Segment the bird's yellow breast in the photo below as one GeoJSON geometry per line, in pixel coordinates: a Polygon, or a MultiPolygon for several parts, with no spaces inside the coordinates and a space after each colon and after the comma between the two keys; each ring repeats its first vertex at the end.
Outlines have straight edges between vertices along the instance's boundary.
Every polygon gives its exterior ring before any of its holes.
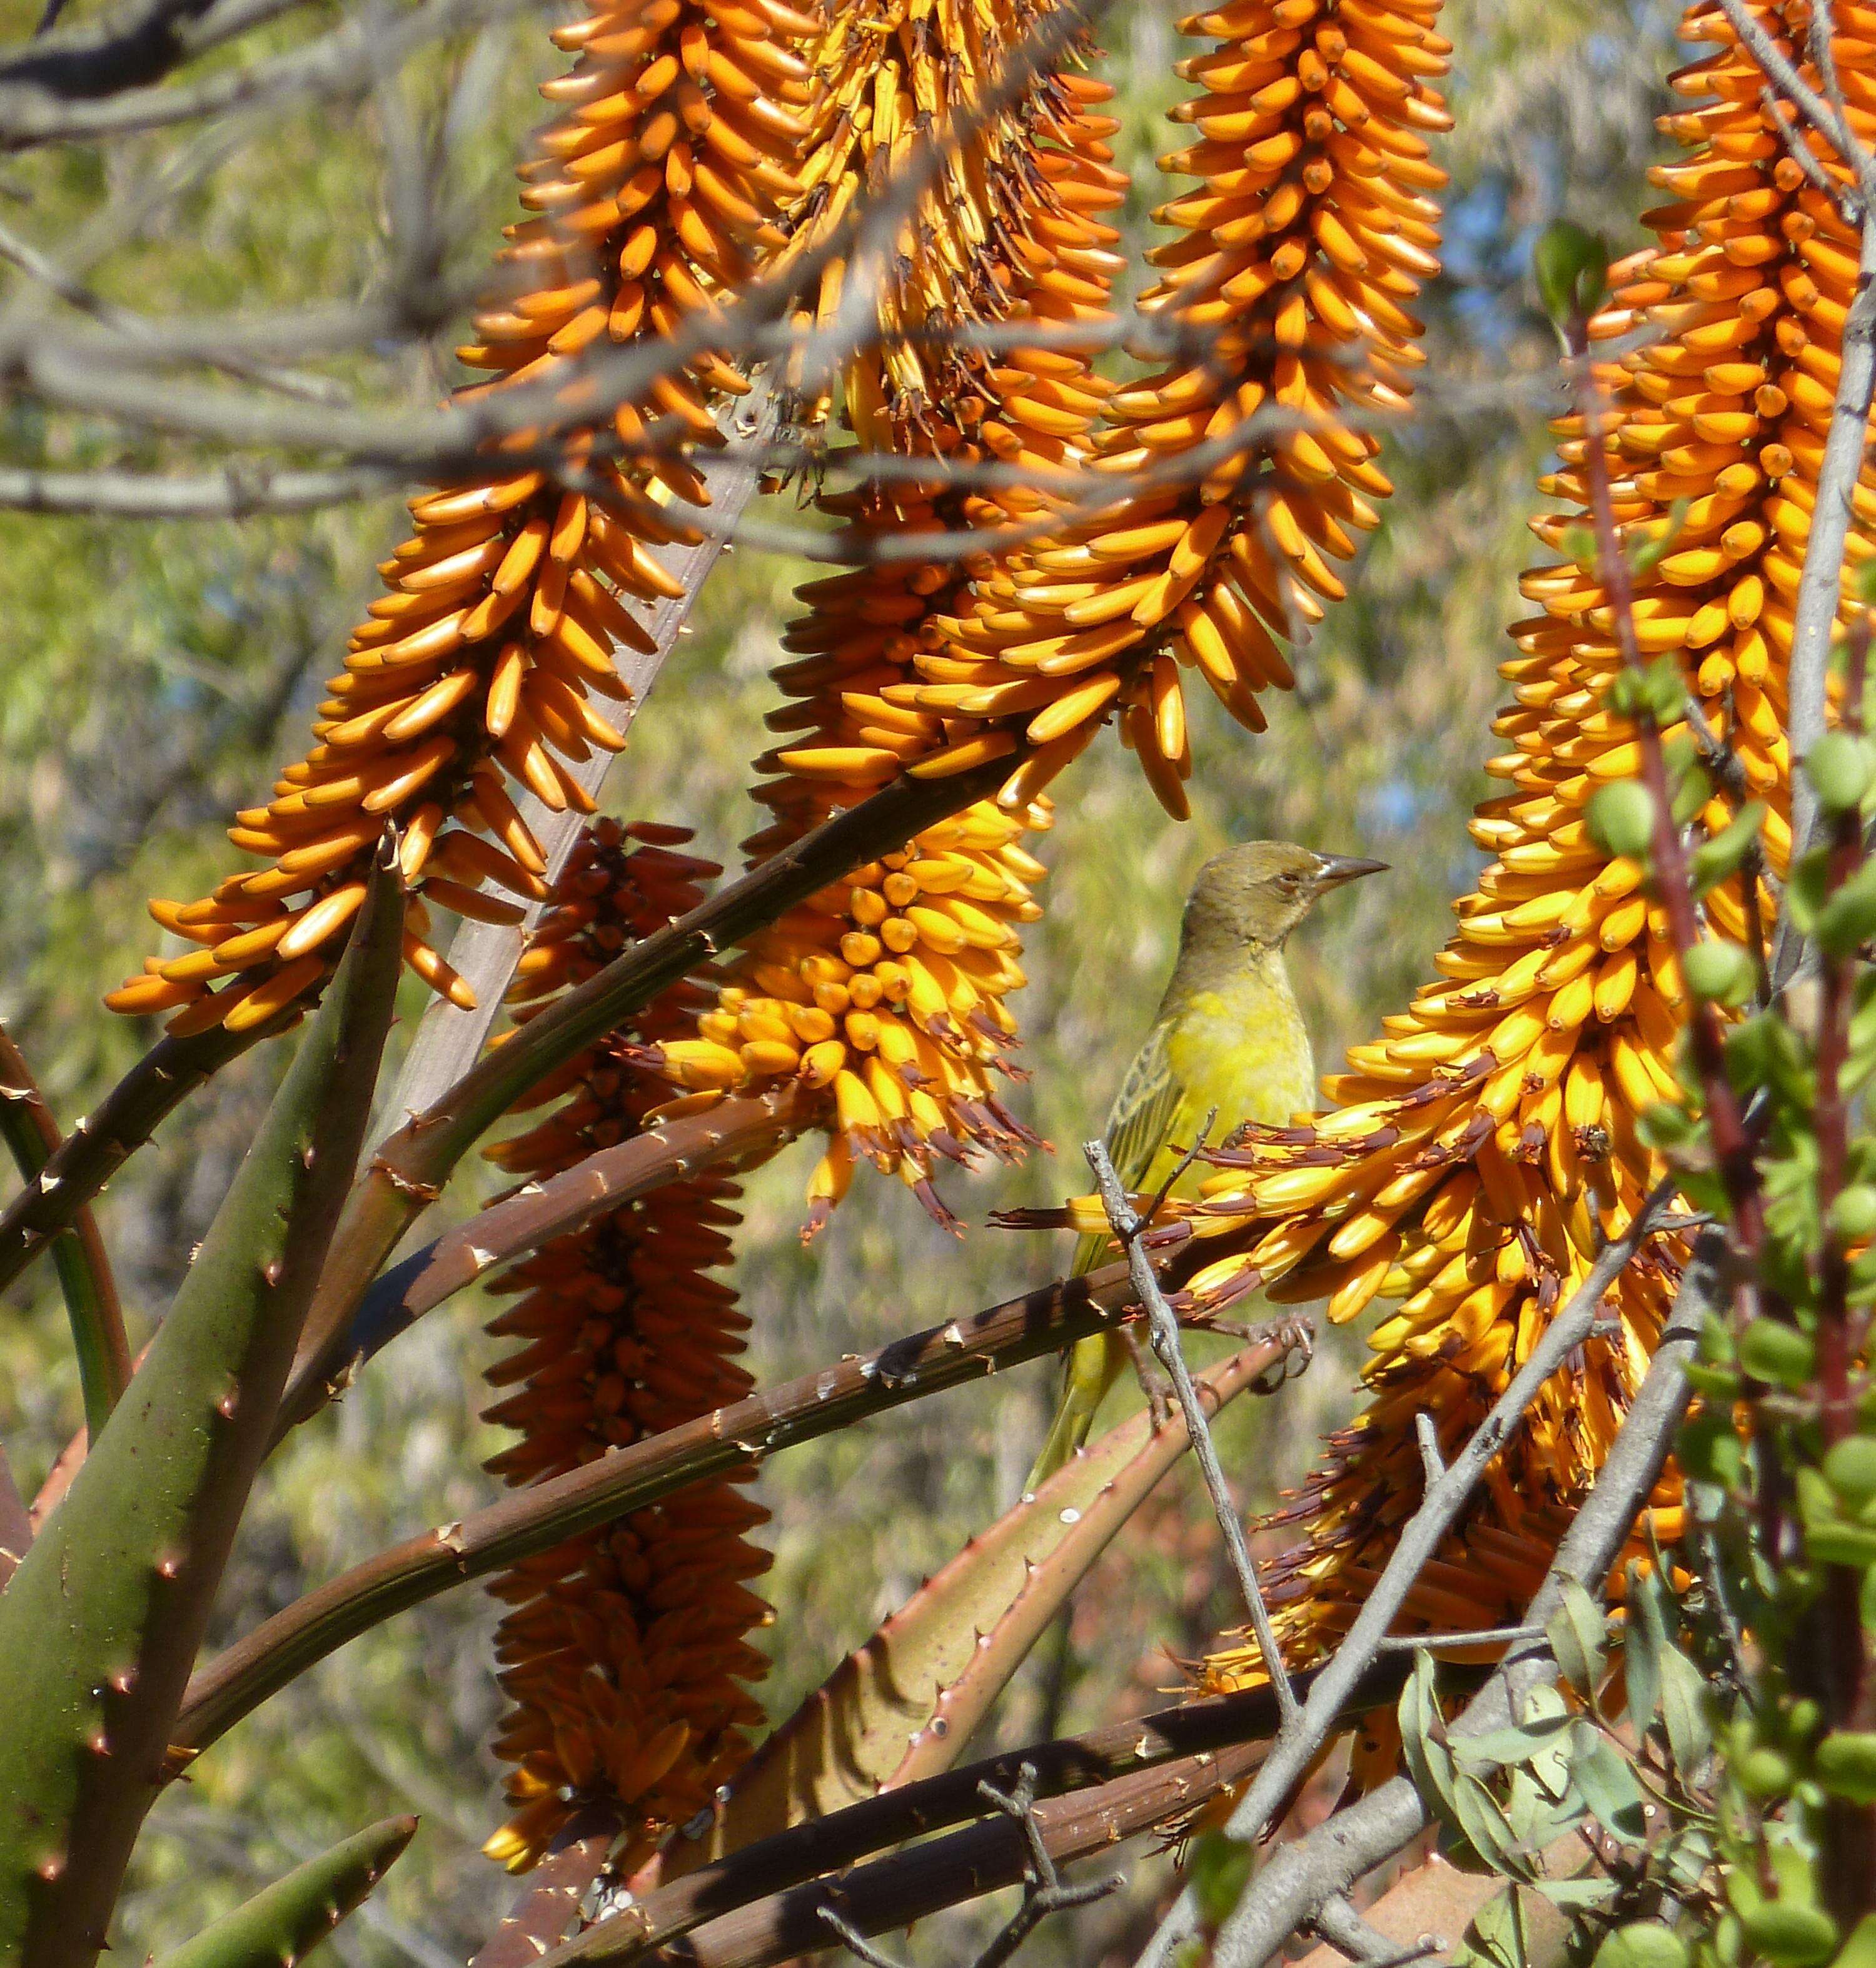
{"type": "MultiPolygon", "coordinates": [[[[1169,1060],[1182,1092],[1170,1140],[1189,1145],[1213,1108],[1218,1112],[1211,1138],[1215,1144],[1244,1120],[1282,1125],[1315,1103],[1315,1075],[1308,1032],[1279,964],[1270,966],[1276,973],[1252,974],[1195,994],[1175,1012],[1168,1038],[1169,1060]]],[[[1182,1190],[1193,1188],[1211,1171],[1198,1166],[1180,1183],[1182,1190]]],[[[1155,1180],[1162,1180],[1172,1164],[1170,1156],[1155,1180]]]]}

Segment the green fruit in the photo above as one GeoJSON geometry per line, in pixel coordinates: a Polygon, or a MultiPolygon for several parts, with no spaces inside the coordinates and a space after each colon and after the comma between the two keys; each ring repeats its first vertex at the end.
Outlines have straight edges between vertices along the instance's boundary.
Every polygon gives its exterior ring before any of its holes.
{"type": "Polygon", "coordinates": [[[1827,733],[1813,745],[1803,761],[1804,769],[1825,811],[1839,814],[1858,807],[1869,788],[1872,775],[1872,760],[1867,744],[1849,732],[1837,730],[1827,733]]]}
{"type": "Polygon", "coordinates": [[[1808,1968],[1827,1959],[1836,1948],[1838,1936],[1835,1922],[1818,1908],[1781,1901],[1765,1902],[1741,1918],[1746,1939],[1777,1968],[1808,1968]]]}
{"type": "Polygon", "coordinates": [[[1858,1509],[1876,1497],[1876,1439],[1866,1436],[1852,1436],[1835,1444],[1824,1454],[1822,1471],[1832,1490],[1853,1509],[1858,1509]]]}
{"type": "Polygon", "coordinates": [[[1876,1801],[1876,1733],[1842,1731],[1833,1733],[1818,1745],[1814,1757],[1817,1778],[1830,1792],[1862,1805],[1876,1801]]]}
{"type": "Polygon", "coordinates": [[[1858,1183],[1843,1190],[1832,1202],[1829,1219],[1830,1228],[1839,1241],[1845,1243],[1861,1242],[1876,1235],[1876,1185],[1858,1183]]]}
{"type": "Polygon", "coordinates": [[[1740,1364],[1746,1374],[1764,1381],[1795,1390],[1810,1384],[1815,1374],[1815,1348],[1810,1337],[1794,1325],[1763,1316],[1751,1322],[1742,1336],[1739,1348],[1740,1364]]]}
{"type": "Polygon", "coordinates": [[[1768,1746],[1757,1746],[1736,1758],[1732,1772],[1741,1789],[1752,1798],[1767,1799],[1783,1795],[1790,1787],[1795,1773],[1790,1762],[1781,1752],[1768,1746]]]}
{"type": "Polygon", "coordinates": [[[1654,804],[1650,793],[1638,780],[1616,782],[1599,788],[1589,801],[1586,817],[1593,839],[1609,854],[1639,860],[1647,855],[1654,826],[1654,804]]]}
{"type": "Polygon", "coordinates": [[[1757,969],[1746,950],[1734,943],[1708,939],[1693,947],[1681,961],[1683,977],[1696,998],[1735,1008],[1751,999],[1757,985],[1757,969]]]}
{"type": "Polygon", "coordinates": [[[1641,1921],[1612,1931],[1602,1943],[1594,1958],[1594,1968],[1687,1968],[1690,1957],[1687,1944],[1668,1926],[1654,1921],[1641,1921]]]}

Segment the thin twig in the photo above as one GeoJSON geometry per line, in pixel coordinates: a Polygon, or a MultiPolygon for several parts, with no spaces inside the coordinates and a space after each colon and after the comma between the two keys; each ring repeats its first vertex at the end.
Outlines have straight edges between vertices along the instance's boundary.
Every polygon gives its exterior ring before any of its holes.
{"type": "Polygon", "coordinates": [[[1125,1255],[1135,1290],[1146,1312],[1154,1350],[1170,1377],[1208,1489],[1229,1560],[1248,1608],[1252,1628],[1272,1681],[1286,1729],[1301,1712],[1271,1622],[1245,1539],[1238,1508],[1225,1480],[1203,1408],[1180,1346],[1178,1326],[1140,1238],[1143,1222],[1134,1209],[1104,1143],[1093,1140],[1084,1144],[1084,1153],[1095,1177],[1111,1228],[1125,1255]]]}
{"type": "Polygon", "coordinates": [[[1439,1944],[1429,1937],[1404,1949],[1382,1935],[1364,1919],[1345,1895],[1336,1895],[1324,1901],[1312,1923],[1318,1934],[1354,1962],[1368,1964],[1368,1968],[1403,1968],[1440,1951],[1439,1944]]]}
{"type": "MultiPolygon", "coordinates": [[[[771,1455],[906,1403],[1054,1351],[1135,1314],[1137,1302],[1127,1267],[1117,1264],[1079,1279],[1061,1281],[746,1397],[509,1496],[460,1521],[439,1526],[377,1553],[289,1605],[235,1643],[197,1674],[170,1741],[199,1750],[306,1669],[398,1611],[704,1481],[758,1466],[771,1455]]],[[[1270,1364],[1275,1367],[1296,1343],[1292,1328],[1272,1335],[1270,1364]]]]}
{"type": "Polygon", "coordinates": [[[1384,1636],[1375,1649],[1376,1655],[1435,1650],[1462,1647],[1478,1648],[1509,1645],[1536,1636],[1541,1630],[1523,1623],[1489,1628],[1384,1636]]]}
{"type": "Polygon", "coordinates": [[[1020,1767],[1016,1783],[1005,1793],[986,1780],[979,1782],[978,1792],[993,1808],[1017,1822],[1022,1829],[1029,1856],[1021,1902],[1015,1913],[977,1957],[972,1968],[1003,1968],[1036,1927],[1046,1918],[1107,1898],[1124,1883],[1124,1875],[1118,1873],[1105,1879],[1072,1887],[1063,1885],[1040,1823],[1035,1814],[1037,1771],[1027,1762],[1020,1767]]]}

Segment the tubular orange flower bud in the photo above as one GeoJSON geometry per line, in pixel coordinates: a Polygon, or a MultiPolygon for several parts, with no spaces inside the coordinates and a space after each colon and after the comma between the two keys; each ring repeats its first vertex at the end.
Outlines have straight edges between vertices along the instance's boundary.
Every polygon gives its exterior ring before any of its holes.
{"type": "MultiPolygon", "coordinates": [[[[526,388],[539,397],[539,414],[488,444],[484,466],[409,503],[416,531],[380,566],[387,593],[370,606],[315,723],[315,749],[283,774],[267,805],[244,812],[230,837],[269,866],[225,879],[206,900],[157,919],[201,947],[128,983],[108,1001],[126,1012],[182,1003],[177,1017],[196,1030],[280,995],[277,981],[297,961],[309,991],[338,954],[348,913],[335,899],[353,889],[387,820],[406,830],[405,870],[416,892],[458,913],[505,916],[509,905],[472,899],[485,882],[524,898],[539,895],[545,859],[504,788],[517,781],[552,811],[592,809],[566,766],[624,742],[593,698],[628,699],[611,658],[619,644],[650,653],[655,645],[628,605],[676,591],[647,547],[699,537],[684,510],[707,498],[689,455],[716,439],[713,405],[747,386],[721,357],[702,349],[612,416],[618,457],[597,450],[585,352],[596,343],[665,341],[694,326],[787,241],[775,216],[798,189],[788,170],[800,148],[808,71],[792,45],[810,25],[780,0],[749,0],[730,24],[695,0],[596,0],[587,18],[554,31],[576,63],[542,89],[560,110],[519,170],[529,218],[509,228],[496,299],[475,317],[476,341],[458,353],[493,378],[456,392],[463,404],[526,388]],[[590,486],[571,490],[530,460],[546,445],[590,486]]],[[[406,960],[432,986],[466,1002],[469,989],[430,948],[426,911],[416,910],[406,960]]]]}
{"type": "MultiPolygon", "coordinates": [[[[1004,998],[1022,982],[1019,927],[1040,914],[1031,891],[1043,869],[1019,845],[1024,831],[1048,824],[1047,809],[1025,797],[976,804],[813,898],[752,941],[693,1044],[665,1049],[665,1070],[681,1083],[707,1092],[795,1076],[822,1090],[833,1145],[810,1184],[810,1234],[845,1192],[856,1157],[899,1173],[940,1221],[950,1221],[930,1183],[937,1160],[1020,1154],[1033,1138],[997,1096],[1015,1029],[1004,998]]],[[[1043,71],[948,163],[907,231],[878,312],[887,338],[862,346],[843,371],[843,404],[862,448],[909,459],[934,458],[954,474],[927,486],[888,478],[820,503],[848,523],[862,554],[1035,514],[1048,495],[1028,484],[972,484],[969,468],[985,464],[1058,473],[1082,459],[1105,392],[1083,354],[1048,347],[982,349],[969,330],[1067,325],[1101,317],[1118,261],[1098,213],[1120,202],[1126,180],[1110,164],[1111,120],[1094,112],[1110,92],[1065,66],[1043,71]]],[[[780,681],[791,701],[768,720],[785,741],[757,762],[773,822],[746,844],[753,859],[777,852],[821,819],[928,759],[955,762],[978,725],[912,703],[917,651],[936,646],[937,616],[959,604],[969,575],[956,556],[927,562],[882,555],[798,591],[809,611],[789,628],[780,681]]],[[[812,189],[804,241],[824,235],[921,113],[936,130],[973,115],[1021,35],[1049,10],[1033,5],[946,22],[836,16],[817,61],[822,83],[812,115],[820,138],[801,175],[812,189]]],[[[822,311],[836,307],[849,273],[841,263],[823,277],[822,311]]]]}
{"type": "MultiPolygon", "coordinates": [[[[1585,824],[1594,789],[1635,770],[1632,733],[1602,702],[1619,664],[1609,600],[1587,548],[1585,562],[1540,568],[1524,585],[1545,613],[1514,631],[1522,655],[1503,667],[1516,699],[1496,727],[1509,746],[1489,769],[1512,788],[1479,808],[1473,833],[1498,859],[1457,908],[1460,928],[1438,961],[1441,975],[1327,1087],[1341,1106],[1303,1129],[1262,1131],[1208,1186],[1204,1233],[1254,1220],[1261,1238],[1192,1281],[1200,1296],[1218,1302],[1263,1282],[1283,1298],[1329,1296],[1332,1316],[1349,1318],[1378,1294],[1395,1307],[1371,1338],[1369,1410],[1341,1434],[1286,1517],[1307,1524],[1307,1542],[1275,1568],[1286,1650],[1304,1661],[1333,1644],[1422,1493],[1415,1416],[1430,1415],[1447,1446],[1467,1436],[1587,1271],[1602,1241],[1625,1232],[1663,1167],[1636,1132],[1646,1109],[1677,1098],[1674,1059],[1688,1005],[1664,917],[1635,864],[1603,852],[1585,824]]],[[[1654,174],[1676,201],[1648,215],[1661,241],[1619,269],[1617,295],[1592,332],[1640,343],[1603,373],[1609,407],[1597,441],[1577,417],[1560,426],[1564,468],[1545,487],[1583,507],[1585,444],[1603,445],[1625,549],[1651,549],[1634,581],[1642,647],[1672,655],[1700,713],[1769,807],[1762,846],[1774,868],[1787,861],[1790,759],[1783,728],[1792,613],[1855,270],[1836,212],[1793,160],[1762,102],[1763,79],[1717,6],[1700,0],[1682,32],[1720,50],[1673,79],[1699,105],[1664,120],[1691,156],[1654,174]]],[[[1681,1249],[1658,1237],[1607,1296],[1608,1322],[1547,1385],[1408,1607],[1418,1629],[1490,1627],[1517,1618],[1612,1440],[1671,1303],[1681,1249]]],[[[1876,136],[1876,116],[1858,106],[1872,77],[1876,12],[1839,14],[1838,53],[1858,134],[1876,136]]],[[[1709,930],[1743,941],[1761,898],[1735,877],[1706,898],[1709,930]]],[[[1797,5],[1755,4],[1755,15],[1803,66],[1806,17],[1797,5]]],[[[1876,528],[1876,474],[1866,467],[1855,496],[1851,565],[1868,559],[1876,528]]],[[[1259,1670],[1253,1651],[1237,1649],[1208,1663],[1209,1683],[1229,1686],[1259,1670]]],[[[1679,1528],[1679,1481],[1671,1472],[1654,1497],[1654,1527],[1666,1543],[1679,1528]]],[[[1732,802],[1716,793],[1703,815],[1709,828],[1728,821],[1732,802]]],[[[1561,516],[1536,523],[1547,541],[1574,538],[1561,516]]]]}
{"type": "MultiPolygon", "coordinates": [[[[513,1814],[484,1849],[517,1872],[531,1867],[564,1824],[587,1803],[604,1802],[619,1811],[634,1866],[671,1827],[694,1814],[738,1762],[761,1711],[746,1691],[766,1665],[744,1636],[769,1613],[747,1585],[770,1562],[745,1536],[767,1516],[733,1479],[706,1483],[516,1565],[491,1588],[507,1607],[496,1639],[502,1684],[513,1704],[496,1737],[513,1814]]],[[[512,1484],[541,1481],[741,1397],[752,1384],[736,1360],[746,1325],[729,1285],[709,1274],[729,1261],[737,1189],[714,1172],[675,1183],[544,1246],[496,1288],[519,1296],[488,1329],[521,1343],[489,1376],[507,1394],[486,1413],[521,1433],[489,1466],[512,1484]]],[[[517,998],[535,1008],[699,900],[698,878],[716,869],[677,851],[688,830],[600,822],[581,842],[530,953],[517,998]]],[[[686,981],[558,1074],[548,1095],[567,1096],[543,1123],[491,1151],[501,1165],[530,1180],[551,1175],[634,1131],[668,1091],[626,1059],[626,1047],[687,1031],[708,993],[686,981]]]]}
{"type": "Polygon", "coordinates": [[[1237,0],[1181,24],[1217,44],[1179,66],[1205,92],[1173,112],[1199,138],[1163,163],[1201,183],[1157,214],[1182,235],[1153,253],[1163,277],[1140,304],[1149,322],[1192,343],[1156,374],[1114,397],[1096,469],[1136,484],[977,585],[971,607],[944,620],[943,650],[920,663],[929,684],[912,701],[1055,746],[1059,766],[1112,713],[1163,804],[1182,818],[1190,771],[1181,672],[1195,669],[1239,720],[1261,729],[1257,693],[1292,680],[1278,640],[1299,641],[1343,586],[1331,566],[1376,520],[1370,500],[1388,493],[1370,421],[1405,404],[1421,325],[1406,309],[1436,267],[1438,210],[1427,194],[1444,183],[1422,134],[1448,126],[1444,107],[1425,79],[1444,72],[1450,45],[1433,32],[1439,0],[1404,0],[1390,10],[1315,0],[1237,0]]]}

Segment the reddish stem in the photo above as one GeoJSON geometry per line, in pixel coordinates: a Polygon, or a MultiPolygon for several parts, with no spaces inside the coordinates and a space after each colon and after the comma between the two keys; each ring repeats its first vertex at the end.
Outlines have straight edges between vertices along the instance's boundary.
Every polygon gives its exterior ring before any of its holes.
{"type": "MultiPolygon", "coordinates": [[[[1697,1000],[1690,1010],[1689,1026],[1695,1064],[1700,1079],[1715,1159],[1733,1212],[1735,1245],[1747,1261],[1740,1290],[1754,1290],[1764,1241],[1763,1203],[1753,1144],[1726,1071],[1719,1015],[1712,1003],[1697,1000]]],[[[1581,365],[1580,395],[1584,407],[1584,461],[1601,578],[1623,665],[1639,678],[1647,669],[1635,636],[1630,568],[1616,529],[1602,434],[1602,401],[1590,361],[1587,319],[1579,315],[1570,323],[1568,345],[1581,365]]],[[[1633,714],[1642,757],[1642,780],[1651,797],[1653,886],[1662,905],[1678,960],[1684,960],[1701,936],[1685,846],[1672,814],[1672,795],[1658,723],[1645,702],[1633,714]]]]}

